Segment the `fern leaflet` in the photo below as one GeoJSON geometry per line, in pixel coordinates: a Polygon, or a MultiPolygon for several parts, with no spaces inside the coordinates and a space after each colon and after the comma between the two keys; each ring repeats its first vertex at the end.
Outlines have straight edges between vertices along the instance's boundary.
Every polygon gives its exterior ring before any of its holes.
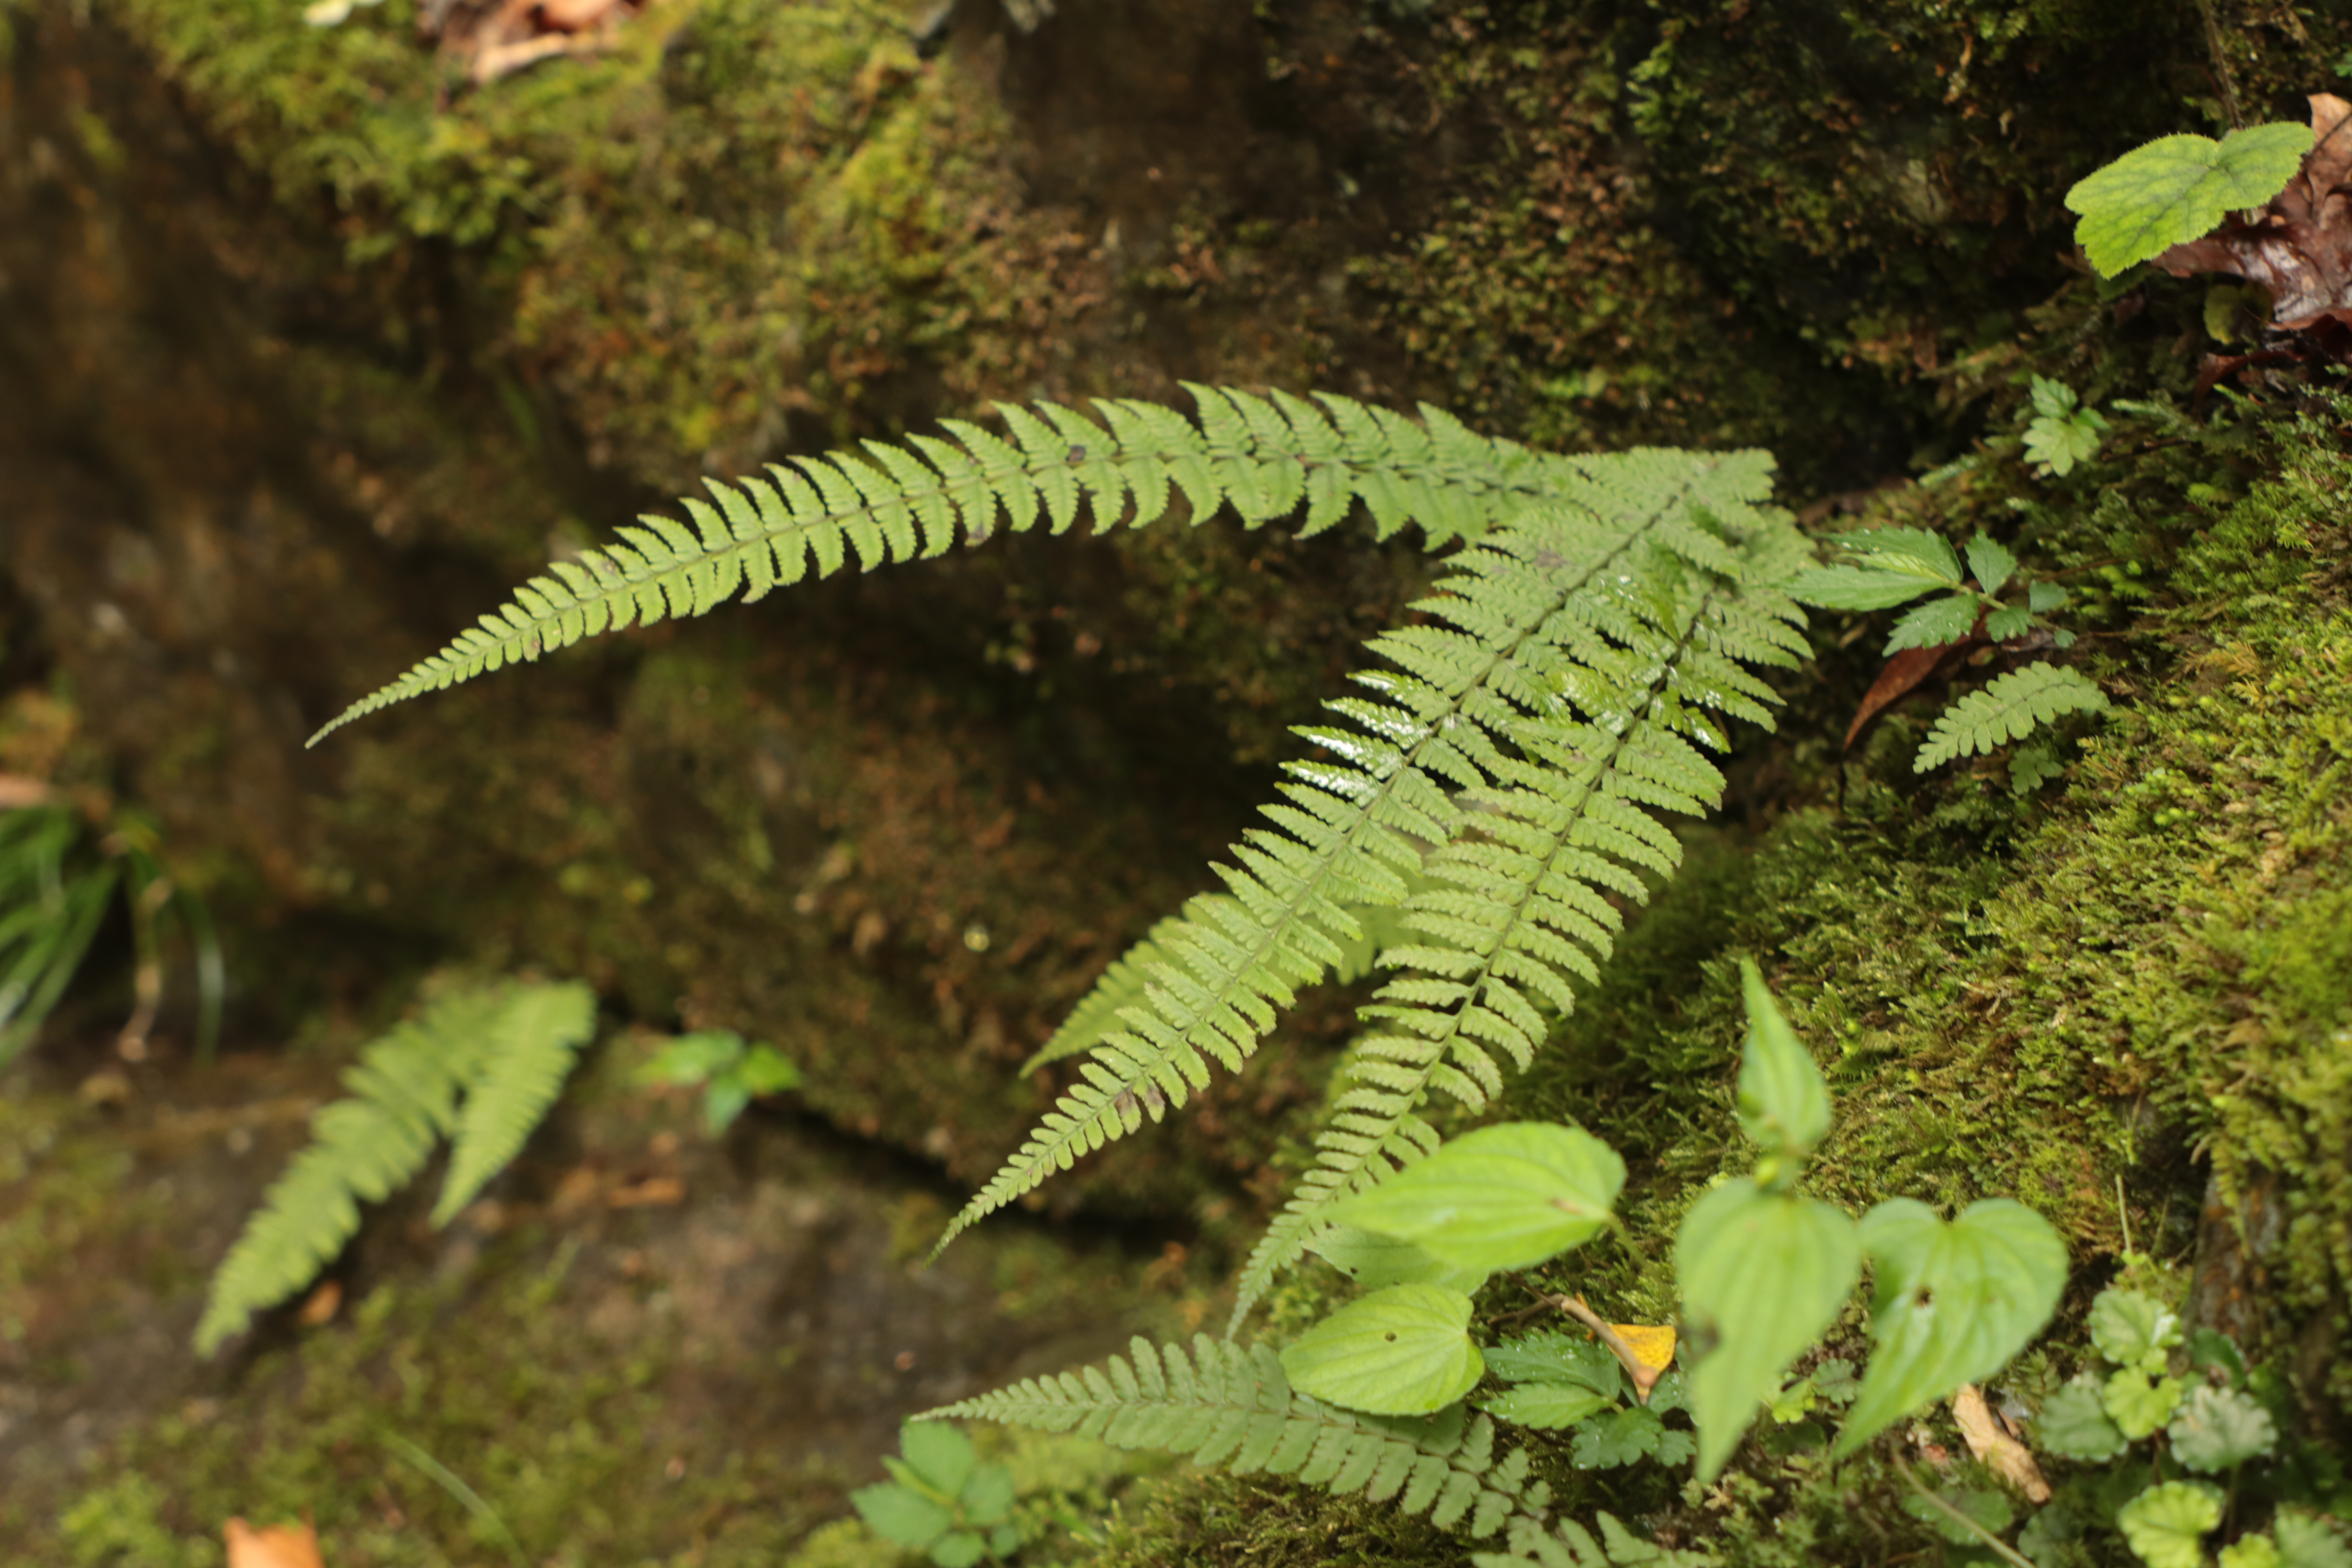
{"type": "Polygon", "coordinates": [[[707,484],[711,500],[682,500],[692,527],[649,514],[614,542],[555,563],[431,658],[334,718],[310,742],[383,707],[611,631],[705,612],[739,596],[747,603],[810,574],[831,576],[854,554],[863,568],[944,552],[958,536],[977,543],[1003,527],[1066,531],[1083,509],[1099,530],[1159,521],[1181,495],[1197,524],[1228,505],[1251,527],[1305,508],[1304,534],[1333,526],[1362,502],[1383,538],[1413,521],[1436,542],[1476,535],[1550,490],[1566,460],[1476,435],[1442,411],[1424,405],[1420,423],[1334,395],[1265,397],[1191,384],[1198,421],[1140,401],[1097,400],[1101,424],[1056,405],[998,405],[1006,437],[959,421],[943,421],[954,442],[927,436],[768,467],[768,477],[707,484]]]}
{"type": "Polygon", "coordinates": [[[1553,1532],[1529,1521],[1514,1521],[1509,1536],[1509,1552],[1471,1553],[1473,1568],[1516,1568],[1531,1562],[1542,1568],[1709,1568],[1721,1560],[1705,1548],[1675,1550],[1639,1539],[1611,1513],[1603,1511],[1595,1516],[1602,1532],[1600,1542],[1574,1520],[1562,1520],[1553,1532]]]}
{"type": "Polygon", "coordinates": [[[1464,778],[1465,830],[1427,862],[1437,888],[1408,900],[1406,921],[1419,939],[1387,950],[1380,961],[1399,972],[1365,1011],[1378,1026],[1352,1047],[1311,1169],[1243,1268],[1233,1321],[1236,1328],[1281,1269],[1297,1262],[1335,1204],[1434,1149],[1437,1136],[1418,1113],[1433,1091],[1478,1110],[1503,1085],[1498,1055],[1524,1071],[1548,1031],[1543,1010],[1570,1011],[1576,982],[1594,982],[1622,920],[1609,895],[1645,900],[1644,873],[1668,877],[1679,862],[1679,841],[1652,812],[1702,815],[1719,802],[1724,779],[1692,743],[1724,750],[1717,713],[1769,725],[1773,692],[1742,666],[1795,664],[1805,649],[1802,613],[1780,587],[1803,562],[1803,541],[1784,515],[1761,510],[1769,468],[1643,452],[1615,475],[1618,491],[1528,513],[1457,559],[1456,595],[1422,606],[1462,631],[1484,637],[1498,605],[1544,599],[1566,564],[1584,558],[1607,562],[1548,616],[1524,663],[1535,679],[1490,723],[1499,744],[1478,756],[1484,778],[1464,778]],[[1716,530],[1695,537],[1632,524],[1664,494],[1716,530]]]}
{"type": "Polygon", "coordinates": [[[1199,1335],[1191,1349],[1134,1338],[1129,1357],[1112,1356],[1103,1366],[1029,1380],[917,1417],[983,1419],[1059,1433],[1074,1430],[1121,1448],[1171,1451],[1241,1475],[1264,1471],[1344,1495],[1360,1493],[1449,1528],[1466,1520],[1473,1537],[1491,1536],[1510,1519],[1542,1521],[1549,1495],[1547,1483],[1528,1479],[1529,1457],[1517,1447],[1496,1460],[1493,1422],[1482,1414],[1469,1418],[1459,1403],[1426,1418],[1360,1415],[1292,1391],[1273,1349],[1262,1344],[1245,1349],[1199,1335]]]}
{"type": "Polygon", "coordinates": [[[261,1312],[304,1289],[360,1228],[360,1202],[381,1202],[416,1177],[443,1137],[457,1138],[457,1156],[434,1217],[443,1224],[510,1160],[548,1108],[593,1024],[593,996],[583,984],[481,986],[448,993],[367,1047],[342,1079],[350,1096],[324,1107],[313,1121],[313,1139],[271,1187],[215,1275],[194,1341],[206,1356],[261,1312]]]}
{"type": "Polygon", "coordinates": [[[477,1196],[481,1187],[511,1162],[551,1108],[572,1069],[579,1048],[593,1036],[595,996],[586,984],[572,984],[520,987],[497,1017],[478,1072],[470,1080],[454,1134],[451,1164],[432,1215],[435,1226],[445,1225],[477,1196]]]}
{"type": "Polygon", "coordinates": [[[2065,713],[2104,710],[2108,701],[2095,683],[2072,668],[2039,661],[2000,677],[1947,707],[1915,758],[1915,773],[1923,773],[1973,752],[1987,754],[2065,713]]]}

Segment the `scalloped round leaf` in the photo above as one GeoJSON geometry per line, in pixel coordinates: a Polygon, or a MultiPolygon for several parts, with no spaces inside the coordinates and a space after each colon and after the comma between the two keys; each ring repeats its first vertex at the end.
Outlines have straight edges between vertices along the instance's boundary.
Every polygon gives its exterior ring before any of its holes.
{"type": "Polygon", "coordinates": [[[2120,1509],[2116,1521],[2137,1555],[2150,1568],[2202,1568],[2202,1537],[2221,1523],[2222,1499],[2217,1488],[2202,1483],[2175,1481],[2149,1487],[2120,1509]]]}
{"type": "Polygon", "coordinates": [[[2179,1318],[2156,1299],[2137,1291],[2113,1288],[2102,1291],[2093,1303],[2088,1322],[2095,1345],[2108,1361],[2121,1366],[2137,1365],[2152,1352],[2168,1349],[2182,1342],[2179,1318]]]}
{"type": "Polygon", "coordinates": [[[2352,1568],[2352,1550],[2348,1550],[2335,1528],[2324,1518],[2294,1509],[2282,1509],[2273,1521],[2272,1532],[2279,1549],[2282,1568],[2352,1568]]]}
{"type": "Polygon", "coordinates": [[[1861,1254],[1853,1223],[1843,1213],[1819,1201],[1764,1192],[1751,1183],[1738,1181],[1706,1194],[1686,1215],[1676,1238],[1675,1258],[1683,1298],[1684,1351],[1691,1409],[1698,1432],[1699,1479],[1712,1480],[1766,1399],[1778,1392],[1787,1366],[1835,1320],[1860,1272],[1861,1254]]]}
{"type": "Polygon", "coordinates": [[[2043,1450],[2059,1458],[2085,1461],[2103,1461],[2123,1452],[2129,1441],[2107,1414],[2097,1384],[2076,1381],[2054,1392],[2043,1405],[2036,1427],[2037,1441],[2043,1450]]]}
{"type": "Polygon", "coordinates": [[[2270,1414],[2249,1394],[2206,1386],[2192,1388],[2167,1428],[2172,1454],[2185,1468],[2206,1474],[2232,1469],[2245,1461],[2270,1453],[2277,1441],[2277,1429],[2270,1414]]]}
{"type": "Polygon", "coordinates": [[[1604,1227],[1626,1175],[1622,1161],[1608,1145],[1583,1131],[1545,1123],[1517,1122],[1487,1127],[1454,1140],[1378,1186],[1332,1206],[1333,1219],[1412,1241],[1442,1262],[1463,1268],[1496,1271],[1532,1267],[1581,1243],[1604,1227]]]}
{"type": "Polygon", "coordinates": [[[2020,1352],[2047,1322],[2064,1287],[2069,1267],[2063,1243],[2049,1222],[2011,1199],[1984,1199],[1948,1223],[1916,1200],[1897,1199],[1874,1206],[1859,1226],[1860,1243],[1874,1263],[1875,1287],[1872,1329],[1876,1349],[1832,1455],[1842,1458],[1911,1411],[1990,1375],[2020,1352]]]}
{"type": "Polygon", "coordinates": [[[2181,1383],[2169,1377],[2153,1378],[2135,1368],[2125,1368],[2110,1375],[2102,1391],[2103,1406],[2126,1436],[2136,1441],[2148,1436],[2169,1420],[2183,1394],[2181,1383]]]}
{"type": "Polygon", "coordinates": [[[2219,1568],[2283,1568],[2283,1557],[2274,1541],[2266,1534],[2251,1533],[2222,1548],[2218,1555],[2219,1568]]]}
{"type": "Polygon", "coordinates": [[[1423,1415],[1441,1409],[1466,1394],[1484,1373],[1484,1360],[1466,1331],[1473,1306],[1467,1294],[1441,1286],[1416,1282],[1385,1288],[1339,1309],[1281,1352],[1282,1369],[1295,1389],[1332,1405],[1378,1415],[1423,1415]]]}
{"type": "Polygon", "coordinates": [[[2287,186],[2313,145],[2312,127],[2290,121],[2267,123],[2234,131],[2220,142],[2192,133],[2165,136],[2134,149],[2075,184],[2064,195],[2064,205],[2079,216],[2075,237],[2096,269],[2106,278],[2213,230],[2230,210],[2263,207],[2287,186]]]}

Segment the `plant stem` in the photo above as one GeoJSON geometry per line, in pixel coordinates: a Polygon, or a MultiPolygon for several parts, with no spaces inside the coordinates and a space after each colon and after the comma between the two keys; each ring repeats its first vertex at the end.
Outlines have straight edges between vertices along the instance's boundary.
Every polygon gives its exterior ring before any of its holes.
{"type": "Polygon", "coordinates": [[[1926,1486],[1904,1460],[1897,1457],[1893,1462],[1895,1469],[1921,1498],[1931,1506],[1976,1536],[1990,1549],[2016,1568],[2037,1568],[2033,1563],[1981,1524],[1926,1486]]]}

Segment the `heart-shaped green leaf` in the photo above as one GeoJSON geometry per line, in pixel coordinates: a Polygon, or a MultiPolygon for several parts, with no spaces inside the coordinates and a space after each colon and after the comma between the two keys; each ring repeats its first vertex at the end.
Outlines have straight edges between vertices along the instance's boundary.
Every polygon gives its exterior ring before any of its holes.
{"type": "Polygon", "coordinates": [[[1874,1265],[1875,1285],[1872,1330],[1876,1348],[1832,1457],[1847,1455],[1903,1415],[1996,1371],[2016,1354],[2048,1321],[2063,1289],[2068,1269],[2064,1245],[2048,1221],[2011,1199],[1979,1201],[1949,1224],[1916,1200],[1897,1199],[1876,1205],[1860,1224],[1861,1242],[1874,1265]]]}
{"type": "Polygon", "coordinates": [[[1802,1161],[1829,1131],[1832,1107],[1826,1082],[1811,1056],[1786,1022],[1754,962],[1741,961],[1748,1033],[1738,1081],[1738,1111],[1744,1132],[1765,1150],[1767,1169],[1759,1171],[1758,1181],[1783,1186],[1794,1178],[1802,1161]]]}
{"type": "Polygon", "coordinates": [[[1342,1307],[1280,1352],[1283,1370],[1295,1389],[1330,1404],[1377,1415],[1422,1415],[1435,1411],[1462,1397],[1483,1375],[1484,1361],[1466,1331],[1473,1305],[1468,1296],[1458,1290],[1427,1283],[1391,1285],[1342,1307]]]}
{"type": "Polygon", "coordinates": [[[1852,1220],[1821,1202],[1766,1192],[1745,1181],[1724,1185],[1704,1195],[1685,1216],[1677,1237],[1675,1262],[1682,1289],[1690,1405],[1699,1434],[1699,1479],[1712,1480],[1766,1399],[1779,1390],[1786,1367],[1835,1320],[1860,1271],[1860,1249],[1852,1220]]]}
{"type": "Polygon", "coordinates": [[[1433,1283],[1473,1293],[1486,1281],[1486,1270],[1457,1268],[1441,1261],[1410,1241],[1352,1226],[1333,1226],[1318,1236],[1307,1248],[1370,1290],[1401,1283],[1433,1283]]]}
{"type": "Polygon", "coordinates": [[[2269,1453],[2276,1443],[2277,1431],[2272,1416],[2258,1402],[2245,1394],[2201,1386],[2191,1390],[2167,1428],[2172,1455],[2189,1469],[2210,1474],[2233,1468],[2245,1461],[2269,1453]]]}
{"type": "Polygon", "coordinates": [[[1626,1176],[1622,1161],[1608,1145],[1579,1129],[1525,1122],[1490,1126],[1454,1140],[1378,1186],[1332,1207],[1333,1219],[1413,1242],[1440,1261],[1462,1268],[1493,1271],[1531,1267],[1585,1241],[1609,1222],[1611,1206],[1626,1176]]]}
{"type": "Polygon", "coordinates": [[[2109,278],[2213,229],[2230,209],[2262,207],[2287,185],[2313,144],[2311,127],[2289,121],[2263,124],[2234,131],[2220,142],[2195,134],[2169,134],[2135,149],[2076,183],[2064,195],[2065,206],[2080,216],[2075,237],[2100,274],[2109,278]]]}
{"type": "Polygon", "coordinates": [[[2201,1537],[2218,1526],[2221,1517],[2221,1493],[2205,1483],[2169,1482],[2153,1486],[2137,1496],[2118,1511],[2116,1522],[2136,1554],[2150,1568],[2203,1568],[2201,1537]]]}

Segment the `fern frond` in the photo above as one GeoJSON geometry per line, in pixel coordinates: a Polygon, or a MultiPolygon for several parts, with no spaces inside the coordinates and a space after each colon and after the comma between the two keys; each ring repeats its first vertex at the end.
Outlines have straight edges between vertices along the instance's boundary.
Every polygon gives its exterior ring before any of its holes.
{"type": "Polygon", "coordinates": [[[1459,1403],[1433,1416],[1409,1419],[1364,1415],[1324,1404],[1291,1389],[1275,1351],[1263,1344],[1245,1349],[1200,1335],[1190,1349],[1134,1338],[1129,1357],[1112,1356],[1103,1366],[1029,1380],[916,1417],[982,1419],[1058,1433],[1075,1430],[1119,1448],[1171,1451],[1235,1474],[1268,1473],[1346,1496],[1359,1493],[1451,1529],[1465,1521],[1472,1537],[1490,1536],[1513,1518],[1540,1522],[1549,1498],[1548,1484],[1528,1479],[1529,1457],[1517,1447],[1496,1458],[1494,1425],[1485,1414],[1468,1417],[1459,1403]]]}
{"type": "Polygon", "coordinates": [[[1915,773],[1922,773],[1971,752],[1989,753],[2065,713],[2099,710],[2108,702],[2096,684],[2072,668],[2040,661],[2001,676],[1947,707],[1915,758],[1915,773]]]}
{"type": "Polygon", "coordinates": [[[595,998],[587,984],[572,983],[514,987],[494,1022],[466,1085],[464,1103],[455,1129],[450,1166],[432,1216],[435,1226],[445,1225],[471,1202],[482,1187],[511,1162],[553,1103],[574,1064],[578,1051],[594,1034],[595,998]]]}
{"type": "Polygon", "coordinates": [[[1543,1568],[1709,1568],[1721,1560],[1706,1548],[1672,1549],[1636,1538],[1615,1516],[1602,1510],[1595,1517],[1602,1531],[1600,1542],[1574,1520],[1562,1520],[1552,1531],[1531,1521],[1513,1520],[1509,1534],[1508,1552],[1473,1552],[1470,1560],[1475,1568],[1517,1568],[1530,1562],[1543,1568]]]}
{"type": "Polygon", "coordinates": [[[1725,749],[1718,715],[1769,725],[1774,695],[1748,667],[1794,664],[1804,649],[1801,612],[1780,586],[1801,562],[1802,541],[1783,515],[1759,510],[1766,480],[1759,468],[1735,489],[1711,472],[1667,506],[1658,501],[1677,465],[1658,454],[1633,454],[1639,464],[1582,508],[1539,507],[1465,552],[1443,586],[1456,590],[1421,607],[1465,630],[1485,632],[1502,604],[1525,605],[1580,552],[1605,550],[1612,566],[1559,601],[1520,663],[1532,683],[1510,693],[1517,710],[1492,723],[1498,744],[1477,760],[1483,777],[1461,779],[1465,829],[1428,861],[1434,888],[1405,904],[1413,938],[1381,955],[1397,973],[1364,1012],[1377,1026],[1352,1047],[1310,1170],[1243,1268],[1233,1321],[1236,1329],[1280,1271],[1299,1260],[1336,1205],[1433,1151],[1437,1137],[1419,1112],[1439,1092],[1475,1111],[1501,1089],[1506,1067],[1524,1071],[1548,1032],[1547,1015],[1570,1012],[1577,988],[1594,982],[1622,922],[1616,899],[1645,900],[1649,876],[1667,877],[1680,861],[1679,841],[1655,814],[1703,815],[1719,803],[1724,779],[1698,748],[1725,749]],[[1632,512],[1601,504],[1607,495],[1651,506],[1652,525],[1604,544],[1632,512]]]}
{"type": "Polygon", "coordinates": [[[703,613],[729,600],[752,601],[809,575],[830,576],[854,556],[864,569],[987,539],[998,529],[1067,531],[1083,509],[1099,530],[1159,521],[1181,495],[1197,524],[1228,506],[1253,528],[1304,507],[1303,534],[1334,526],[1360,501],[1382,538],[1413,521],[1435,542],[1475,535],[1549,491],[1565,460],[1472,433],[1444,412],[1424,405],[1419,423],[1335,395],[1265,397],[1187,384],[1199,410],[1195,420],[1139,401],[1097,400],[1099,423],[1057,405],[997,405],[1007,433],[1001,437],[962,421],[942,422],[953,441],[921,436],[769,467],[765,478],[706,482],[710,500],[681,500],[690,525],[649,514],[617,541],[552,565],[435,655],[334,718],[310,743],[363,715],[609,631],[703,613]]]}
{"type": "MultiPolygon", "coordinates": [[[[1492,537],[1515,542],[1465,552],[1436,596],[1416,606],[1446,624],[1385,633],[1370,646],[1397,668],[1356,677],[1373,694],[1327,704],[1346,724],[1301,730],[1334,760],[1286,763],[1285,802],[1263,808],[1269,823],[1231,847],[1237,864],[1214,867],[1229,892],[1194,900],[1175,929],[1155,933],[1165,961],[1147,963],[1146,1006],[1131,1008],[1018,1151],[952,1221],[939,1245],[1097,1148],[1162,1117],[1208,1081],[1209,1061],[1236,1069],[1303,985],[1318,980],[1362,932],[1350,906],[1402,904],[1422,865],[1421,846],[1449,844],[1466,820],[1453,794],[1515,775],[1509,755],[1530,717],[1577,705],[1622,729],[1644,703],[1696,704],[1760,716],[1769,691],[1715,648],[1718,644],[1785,663],[1802,644],[1787,624],[1767,636],[1732,616],[1704,617],[1703,644],[1649,674],[1667,683],[1653,694],[1642,689],[1643,621],[1684,570],[1738,574],[1754,568],[1738,552],[1745,533],[1795,532],[1755,508],[1769,490],[1770,456],[1642,451],[1563,461],[1554,497],[1492,537]]],[[[1599,812],[1587,833],[1605,848],[1630,831],[1599,812]]],[[[1769,557],[1777,574],[1802,558],[1781,544],[1769,557]]],[[[1780,595],[1785,619],[1801,614],[1780,595]]]]}
{"type": "Polygon", "coordinates": [[[313,1140],[272,1186],[215,1274],[194,1340],[199,1353],[208,1355],[259,1312],[302,1289],[358,1231],[360,1201],[382,1201],[418,1174],[439,1140],[455,1127],[457,1099],[508,997],[502,990],[472,990],[447,994],[366,1048],[360,1062],[343,1076],[351,1097],[327,1105],[313,1121],[313,1140]]]}

